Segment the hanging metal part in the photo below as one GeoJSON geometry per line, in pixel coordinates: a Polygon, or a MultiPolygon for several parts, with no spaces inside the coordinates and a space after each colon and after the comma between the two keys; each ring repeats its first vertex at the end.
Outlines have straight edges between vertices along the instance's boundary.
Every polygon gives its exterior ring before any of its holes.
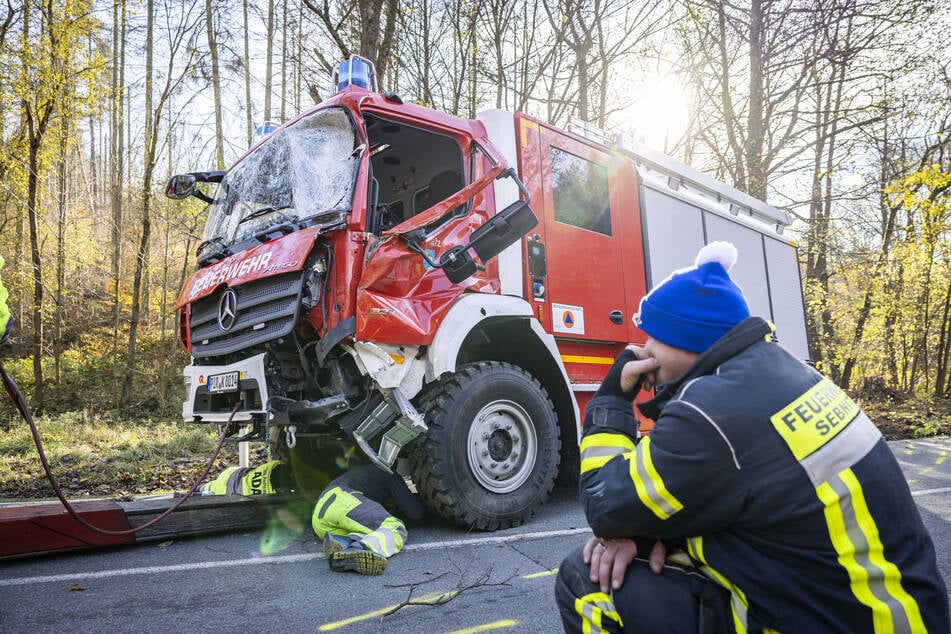
{"type": "Polygon", "coordinates": [[[296,434],[297,428],[295,425],[291,425],[286,428],[286,444],[289,449],[293,449],[296,445],[296,434]]]}
{"type": "Polygon", "coordinates": [[[402,448],[418,436],[428,430],[423,417],[401,391],[397,388],[391,391],[390,398],[383,400],[353,433],[354,441],[374,464],[390,473],[402,448]],[[385,430],[380,441],[379,451],[375,451],[368,442],[385,430]]]}

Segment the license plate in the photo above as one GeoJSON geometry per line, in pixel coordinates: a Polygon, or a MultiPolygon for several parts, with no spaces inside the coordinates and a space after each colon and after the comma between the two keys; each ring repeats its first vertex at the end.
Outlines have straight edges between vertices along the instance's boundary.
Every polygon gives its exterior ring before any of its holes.
{"type": "Polygon", "coordinates": [[[222,393],[235,392],[239,390],[240,373],[237,371],[230,372],[216,375],[211,375],[208,377],[207,390],[210,393],[222,393]]]}

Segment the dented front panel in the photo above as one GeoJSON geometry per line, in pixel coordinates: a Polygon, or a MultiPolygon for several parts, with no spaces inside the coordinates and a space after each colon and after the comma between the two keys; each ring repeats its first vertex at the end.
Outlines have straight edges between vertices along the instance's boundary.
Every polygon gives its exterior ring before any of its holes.
{"type": "Polygon", "coordinates": [[[197,270],[186,282],[175,305],[176,309],[212,294],[220,285],[236,286],[267,277],[301,270],[321,228],[320,225],[301,230],[273,241],[257,245],[229,256],[205,268],[197,270]]]}

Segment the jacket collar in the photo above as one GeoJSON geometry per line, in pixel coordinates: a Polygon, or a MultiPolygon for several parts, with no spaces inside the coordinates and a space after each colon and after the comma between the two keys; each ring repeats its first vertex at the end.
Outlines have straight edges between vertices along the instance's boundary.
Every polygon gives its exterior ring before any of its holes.
{"type": "Polygon", "coordinates": [[[644,415],[656,420],[664,404],[675,396],[685,383],[697,377],[712,374],[723,363],[755,343],[765,340],[773,331],[772,325],[760,317],[748,317],[729,331],[698,357],[694,364],[680,378],[658,386],[653,398],[637,405],[644,415]]]}

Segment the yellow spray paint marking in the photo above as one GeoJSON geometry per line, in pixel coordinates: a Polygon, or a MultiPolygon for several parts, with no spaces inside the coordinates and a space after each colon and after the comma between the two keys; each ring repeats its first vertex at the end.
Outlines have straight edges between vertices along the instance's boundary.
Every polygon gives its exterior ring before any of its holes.
{"type": "Polygon", "coordinates": [[[537,578],[554,575],[558,573],[559,568],[555,568],[550,570],[530,574],[522,576],[523,579],[532,579],[537,578]]]}
{"type": "Polygon", "coordinates": [[[935,462],[936,465],[940,465],[946,460],[947,456],[948,455],[946,451],[941,451],[938,457],[935,462]]]}
{"type": "MultiPolygon", "coordinates": [[[[396,608],[402,604],[393,604],[393,605],[335,622],[330,623],[319,626],[317,631],[323,632],[335,630],[348,625],[384,615],[396,608]]],[[[459,593],[458,589],[445,592],[436,592],[418,597],[414,597],[412,601],[418,603],[428,602],[433,603],[440,600],[447,600],[452,598],[459,593]]]]}
{"type": "Polygon", "coordinates": [[[518,621],[507,619],[468,628],[457,630],[447,633],[448,634],[468,634],[488,631],[511,627],[518,625],[518,621]]]}

